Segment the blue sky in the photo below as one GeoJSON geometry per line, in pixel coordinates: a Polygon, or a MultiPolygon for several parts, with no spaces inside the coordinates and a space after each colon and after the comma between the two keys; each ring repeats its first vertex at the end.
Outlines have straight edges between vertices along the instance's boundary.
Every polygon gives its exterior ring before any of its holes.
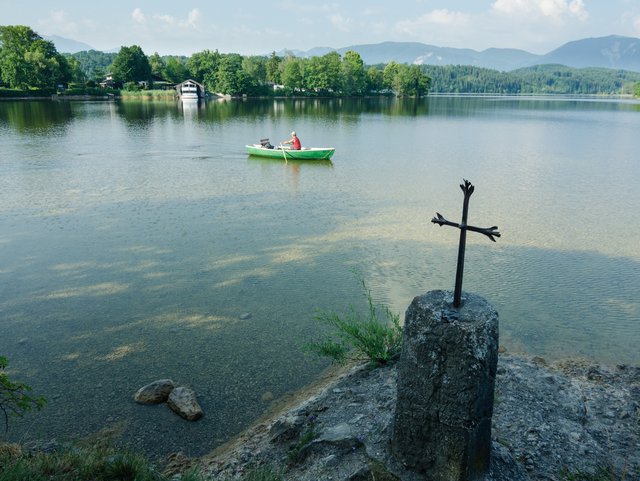
{"type": "Polygon", "coordinates": [[[386,41],[413,41],[446,47],[471,48],[479,51],[491,47],[524,49],[537,54],[546,53],[568,41],[589,37],[599,37],[613,34],[640,37],[640,0],[355,0],[331,2],[299,0],[224,0],[220,1],[112,0],[101,2],[82,0],[0,0],[0,25],[28,25],[42,35],[56,35],[84,42],[100,50],[109,50],[125,45],[140,45],[146,54],[189,54],[206,49],[240,53],[244,55],[268,53],[286,48],[305,50],[317,46],[340,47],[386,41]]]}

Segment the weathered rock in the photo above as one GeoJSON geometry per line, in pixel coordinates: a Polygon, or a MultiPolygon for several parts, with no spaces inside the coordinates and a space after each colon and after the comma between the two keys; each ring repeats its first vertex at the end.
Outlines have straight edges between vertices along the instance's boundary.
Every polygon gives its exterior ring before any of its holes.
{"type": "Polygon", "coordinates": [[[455,310],[451,305],[452,293],[445,291],[432,291],[415,298],[406,313],[402,352],[398,366],[397,403],[393,426],[392,449],[395,456],[407,467],[433,481],[470,481],[484,479],[490,468],[491,438],[491,423],[498,354],[498,313],[487,301],[477,295],[466,293],[461,306],[455,310]]]}
{"type": "MultiPolygon", "coordinates": [[[[492,434],[491,470],[485,481],[548,481],[576,477],[580,473],[595,473],[604,466],[611,469],[610,479],[640,480],[640,430],[636,421],[640,406],[640,369],[630,366],[623,370],[598,366],[603,382],[589,379],[590,362],[548,362],[547,366],[534,363],[531,358],[509,354],[500,357],[501,374],[497,375],[492,434]],[[631,419],[605,418],[606,410],[616,413],[631,412],[631,419]]],[[[391,429],[396,395],[397,364],[373,369],[361,365],[312,394],[306,391],[296,404],[288,407],[271,420],[258,423],[231,443],[201,461],[212,479],[243,479],[250,467],[281,466],[283,481],[359,481],[363,478],[368,481],[424,481],[424,477],[404,468],[390,452],[391,429]],[[351,426],[351,435],[363,445],[335,444],[327,441],[315,444],[300,454],[296,463],[286,463],[292,447],[301,441],[299,435],[308,429],[311,415],[318,438],[324,433],[347,434],[342,439],[354,441],[341,423],[351,426]]]]}
{"type": "Polygon", "coordinates": [[[496,442],[492,443],[491,461],[490,476],[487,478],[492,481],[529,481],[530,479],[526,471],[513,457],[507,448],[496,442]]]}
{"type": "Polygon", "coordinates": [[[192,389],[181,386],[172,390],[167,400],[168,406],[175,412],[182,417],[188,420],[193,421],[200,419],[203,415],[202,409],[197,401],[196,394],[192,389]]]}
{"type": "Polygon", "coordinates": [[[135,393],[134,398],[135,402],[142,404],[158,404],[167,401],[168,396],[176,387],[175,383],[169,379],[161,379],[153,382],[141,388],[135,393]]]}
{"type": "Polygon", "coordinates": [[[345,423],[341,423],[334,426],[327,427],[314,439],[299,449],[298,460],[304,460],[313,453],[319,453],[329,449],[337,453],[344,453],[351,452],[359,448],[364,444],[357,437],[349,424],[345,423]]]}
{"type": "Polygon", "coordinates": [[[285,416],[275,422],[271,427],[269,432],[271,442],[282,442],[291,440],[298,437],[304,426],[304,424],[307,418],[304,416],[293,416],[285,416]]]}

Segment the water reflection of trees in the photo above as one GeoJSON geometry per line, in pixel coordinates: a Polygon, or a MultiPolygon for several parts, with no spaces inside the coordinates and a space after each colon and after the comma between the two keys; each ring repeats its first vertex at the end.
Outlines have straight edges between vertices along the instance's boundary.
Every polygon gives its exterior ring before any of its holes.
{"type": "MultiPolygon", "coordinates": [[[[221,122],[232,119],[244,118],[255,119],[280,118],[299,118],[333,120],[370,114],[404,117],[431,116],[443,116],[462,117],[474,115],[483,111],[507,109],[546,110],[589,110],[600,109],[607,110],[611,108],[610,102],[587,102],[580,100],[557,97],[551,97],[547,100],[529,97],[485,96],[431,96],[420,98],[373,97],[361,98],[301,98],[297,99],[285,98],[274,99],[270,98],[218,99],[200,101],[195,105],[183,106],[180,101],[125,100],[118,103],[118,113],[128,121],[137,126],[150,121],[154,118],[168,117],[173,118],[189,117],[203,122],[221,122]]],[[[620,110],[632,110],[638,108],[631,103],[616,102],[620,110]]]]}
{"type": "Polygon", "coordinates": [[[275,117],[294,118],[300,117],[311,118],[334,119],[344,116],[356,116],[369,113],[403,116],[428,115],[428,101],[423,98],[398,98],[378,97],[376,98],[342,98],[308,99],[233,99],[206,102],[206,108],[200,111],[200,119],[212,121],[219,121],[238,117],[261,118],[275,117]]]}
{"type": "Polygon", "coordinates": [[[5,123],[20,132],[24,132],[32,134],[47,133],[62,126],[66,126],[74,116],[74,112],[71,104],[67,102],[55,102],[48,100],[40,101],[14,101],[0,102],[0,122],[5,123]]]}
{"type": "MultiPolygon", "coordinates": [[[[154,119],[163,118],[177,119],[187,117],[204,122],[218,122],[240,118],[300,118],[334,120],[370,114],[404,117],[430,116],[461,117],[476,115],[480,112],[515,109],[552,111],[612,110],[612,103],[620,111],[640,111],[640,104],[634,102],[602,99],[585,100],[558,96],[541,99],[537,97],[481,96],[430,96],[425,98],[406,98],[384,97],[356,98],[277,99],[269,98],[222,99],[201,101],[194,105],[184,106],[180,101],[148,100],[123,100],[115,103],[117,113],[131,126],[140,127],[150,124],[154,119]]],[[[59,102],[48,100],[33,101],[12,101],[0,102],[0,121],[21,132],[36,133],[46,133],[61,126],[67,125],[72,119],[86,114],[85,102],[59,102]]]]}
{"type": "Polygon", "coordinates": [[[128,122],[133,125],[139,126],[150,123],[153,119],[162,117],[177,118],[181,117],[182,115],[178,108],[178,104],[176,101],[140,100],[126,100],[117,102],[117,113],[128,122]]]}

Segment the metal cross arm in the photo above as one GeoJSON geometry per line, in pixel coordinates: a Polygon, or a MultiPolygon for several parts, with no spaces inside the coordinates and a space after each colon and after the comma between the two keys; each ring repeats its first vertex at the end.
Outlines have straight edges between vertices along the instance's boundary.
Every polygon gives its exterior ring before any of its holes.
{"type": "Polygon", "coordinates": [[[474,190],[474,186],[469,181],[465,179],[463,184],[460,185],[464,195],[462,219],[460,224],[449,221],[436,211],[436,217],[432,217],[432,222],[441,226],[445,225],[455,227],[460,229],[460,237],[456,275],[453,306],[457,309],[461,303],[462,284],[464,265],[464,259],[466,239],[466,231],[478,232],[488,237],[491,241],[495,242],[497,237],[501,235],[498,230],[497,226],[485,228],[467,225],[469,199],[474,190]]]}
{"type": "MultiPolygon", "coordinates": [[[[466,228],[468,230],[480,233],[486,235],[491,241],[496,242],[495,237],[501,237],[500,233],[497,231],[498,227],[494,226],[487,228],[481,228],[467,225],[466,228]]],[[[436,217],[433,217],[431,222],[441,225],[439,226],[446,225],[461,228],[460,224],[449,221],[440,214],[441,213],[436,212],[436,217]]]]}

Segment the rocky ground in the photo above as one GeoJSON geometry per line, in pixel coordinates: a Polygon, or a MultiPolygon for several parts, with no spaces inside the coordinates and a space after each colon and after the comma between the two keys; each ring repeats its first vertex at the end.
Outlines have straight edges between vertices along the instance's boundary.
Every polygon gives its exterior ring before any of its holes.
{"type": "MultiPolygon", "coordinates": [[[[640,480],[640,368],[627,366],[607,367],[574,361],[547,364],[542,358],[530,358],[502,353],[499,360],[493,421],[492,480],[626,480],[640,480]]],[[[389,480],[413,481],[420,479],[394,462],[389,450],[390,429],[396,397],[396,370],[394,366],[374,369],[357,365],[318,391],[266,421],[262,422],[199,461],[211,479],[238,479],[252,469],[268,466],[281,470],[285,480],[307,481],[330,480],[342,481],[389,480]]]]}

